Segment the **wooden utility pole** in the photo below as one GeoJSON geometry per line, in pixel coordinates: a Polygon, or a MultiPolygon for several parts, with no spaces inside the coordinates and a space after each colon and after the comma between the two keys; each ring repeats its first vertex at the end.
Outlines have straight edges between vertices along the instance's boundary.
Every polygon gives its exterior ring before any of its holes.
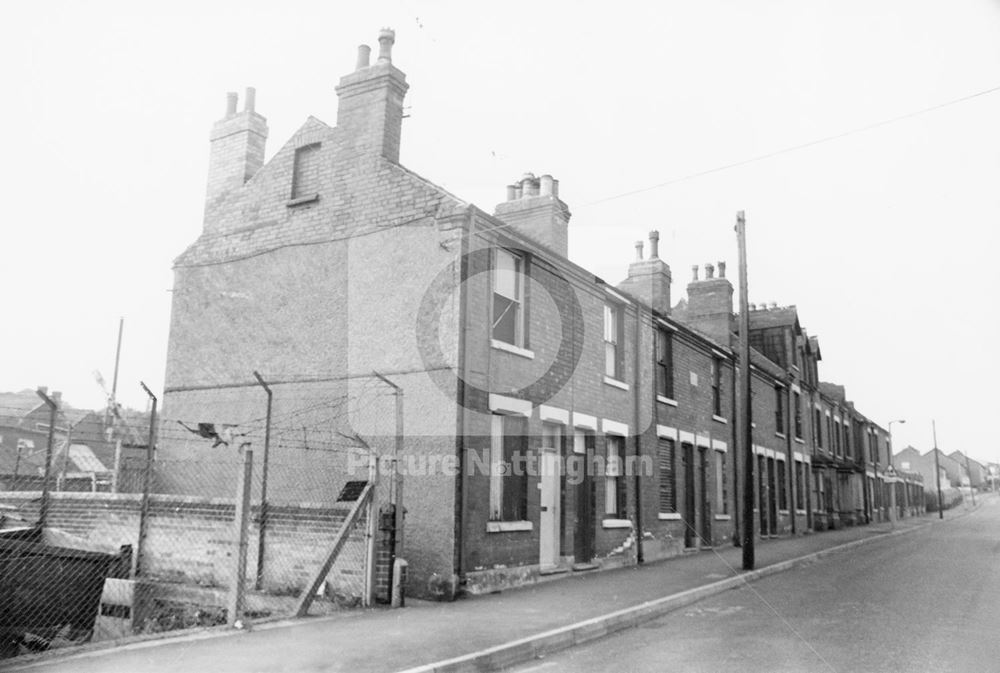
{"type": "Polygon", "coordinates": [[[751,420],[751,396],[748,289],[747,284],[747,262],[744,211],[738,211],[736,226],[739,256],[739,304],[740,320],[739,325],[740,347],[740,393],[738,397],[738,424],[739,444],[744,460],[742,557],[744,570],[753,570],[755,566],[755,550],[753,505],[754,501],[754,462],[751,420]]]}
{"type": "Polygon", "coordinates": [[[939,518],[943,520],[943,502],[940,483],[940,471],[938,449],[936,437],[936,425],[934,420],[932,418],[932,429],[934,446],[935,464],[935,475],[938,506],[939,518]]]}

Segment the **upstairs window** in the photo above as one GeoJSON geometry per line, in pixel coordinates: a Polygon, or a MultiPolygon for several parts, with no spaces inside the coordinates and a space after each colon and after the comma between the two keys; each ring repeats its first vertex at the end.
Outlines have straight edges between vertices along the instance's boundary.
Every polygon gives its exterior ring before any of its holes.
{"type": "Polygon", "coordinates": [[[814,442],[817,447],[821,448],[823,447],[822,426],[822,412],[818,409],[814,409],[813,422],[813,426],[814,442]]]}
{"type": "Polygon", "coordinates": [[[801,439],[803,438],[803,422],[801,404],[801,395],[797,392],[793,392],[794,418],[794,433],[796,438],[801,439]]]}
{"type": "Polygon", "coordinates": [[[493,313],[492,338],[519,347],[525,347],[524,312],[524,261],[522,257],[504,249],[495,249],[492,284],[493,282],[493,313]]]}
{"type": "Polygon", "coordinates": [[[315,196],[319,190],[319,155],[320,143],[315,143],[297,148],[295,152],[291,199],[296,200],[315,196]]]}
{"type": "Polygon", "coordinates": [[[775,386],[775,425],[777,433],[785,433],[784,406],[784,397],[783,390],[780,386],[775,386]]]}
{"type": "Polygon", "coordinates": [[[713,357],[712,362],[712,385],[713,415],[721,417],[722,415],[721,373],[722,366],[721,359],[717,357],[713,357]]]}
{"type": "Polygon", "coordinates": [[[605,304],[604,311],[605,373],[609,377],[621,381],[624,377],[624,369],[623,344],[624,340],[622,315],[623,311],[621,305],[605,304]]]}
{"type": "Polygon", "coordinates": [[[673,349],[672,332],[662,329],[657,332],[657,394],[673,400],[674,394],[673,349]]]}

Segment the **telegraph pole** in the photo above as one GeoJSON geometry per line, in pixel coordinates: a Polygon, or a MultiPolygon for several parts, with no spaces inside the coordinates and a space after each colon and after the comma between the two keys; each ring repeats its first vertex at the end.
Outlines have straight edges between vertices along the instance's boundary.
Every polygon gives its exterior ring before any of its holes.
{"type": "Polygon", "coordinates": [[[743,516],[742,556],[744,570],[753,570],[755,566],[754,531],[753,505],[754,501],[754,460],[752,443],[751,410],[750,350],[749,339],[749,318],[747,278],[747,265],[744,211],[738,211],[736,226],[739,256],[739,302],[740,320],[739,324],[740,346],[740,393],[738,397],[738,427],[739,443],[744,459],[743,516]]]}
{"type": "Polygon", "coordinates": [[[939,450],[937,446],[936,433],[936,425],[934,420],[932,418],[932,429],[934,445],[935,465],[935,475],[938,504],[939,518],[943,520],[943,511],[942,496],[940,482],[939,450]]]}

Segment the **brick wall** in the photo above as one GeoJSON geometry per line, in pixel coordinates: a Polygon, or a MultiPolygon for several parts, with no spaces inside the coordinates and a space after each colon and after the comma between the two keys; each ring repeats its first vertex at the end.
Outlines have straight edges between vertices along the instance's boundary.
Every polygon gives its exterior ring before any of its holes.
{"type": "MultiPolygon", "coordinates": [[[[155,495],[150,498],[147,545],[143,555],[144,575],[150,578],[216,587],[230,587],[234,541],[232,500],[155,495]]],[[[345,506],[331,507],[300,505],[296,506],[270,506],[265,555],[263,590],[278,593],[296,593],[304,587],[330,547],[349,509],[345,506]]],[[[130,544],[137,548],[141,496],[132,494],[88,493],[52,493],[48,524],[107,547],[114,552],[122,545],[130,544]]],[[[356,526],[328,577],[330,587],[350,595],[360,596],[364,586],[364,527],[356,526]]],[[[37,514],[39,492],[0,493],[0,503],[17,506],[32,521],[37,514]]],[[[251,522],[248,548],[247,577],[251,587],[256,576],[259,526],[251,522]]],[[[252,509],[251,520],[257,521],[257,507],[252,509]]]]}

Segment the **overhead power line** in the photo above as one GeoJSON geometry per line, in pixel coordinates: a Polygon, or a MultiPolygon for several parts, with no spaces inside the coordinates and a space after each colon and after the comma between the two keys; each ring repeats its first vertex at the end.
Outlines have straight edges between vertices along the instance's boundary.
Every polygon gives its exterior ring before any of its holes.
{"type": "Polygon", "coordinates": [[[728,170],[833,141],[895,123],[1000,91],[1000,85],[978,92],[904,114],[803,143],[794,145],[746,159],[685,175],[646,187],[606,197],[577,206],[586,207],[643,193],[708,175],[728,170]]]}

